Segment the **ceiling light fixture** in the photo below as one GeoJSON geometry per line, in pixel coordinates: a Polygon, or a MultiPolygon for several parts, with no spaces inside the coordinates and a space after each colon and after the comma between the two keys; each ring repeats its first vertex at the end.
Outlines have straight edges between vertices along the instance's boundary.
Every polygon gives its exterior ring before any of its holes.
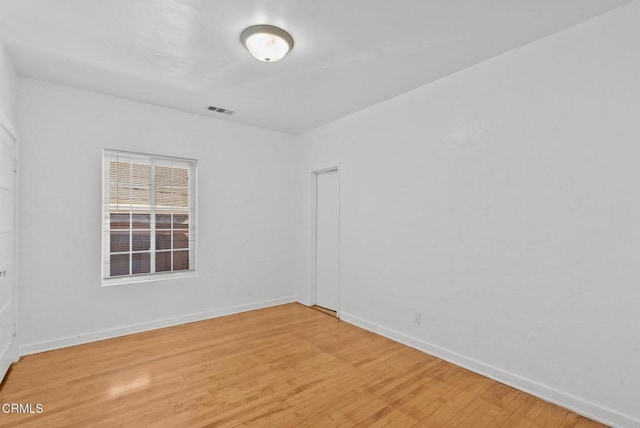
{"type": "Polygon", "coordinates": [[[275,62],[281,59],[293,48],[294,42],[290,34],[280,28],[269,25],[257,25],[246,28],[242,33],[241,38],[242,42],[253,56],[257,59],[264,62],[275,62]]]}

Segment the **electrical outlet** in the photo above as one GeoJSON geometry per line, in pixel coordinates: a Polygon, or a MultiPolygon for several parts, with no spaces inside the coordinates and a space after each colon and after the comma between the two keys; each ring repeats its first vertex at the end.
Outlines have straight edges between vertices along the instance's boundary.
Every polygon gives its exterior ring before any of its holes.
{"type": "Polygon", "coordinates": [[[414,323],[417,324],[421,324],[421,312],[417,311],[415,312],[414,313],[414,323]]]}

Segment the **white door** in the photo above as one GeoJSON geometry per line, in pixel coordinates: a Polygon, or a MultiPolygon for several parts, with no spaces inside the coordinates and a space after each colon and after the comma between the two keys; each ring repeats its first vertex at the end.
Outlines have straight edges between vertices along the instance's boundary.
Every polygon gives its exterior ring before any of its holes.
{"type": "Polygon", "coordinates": [[[317,174],[316,227],[316,305],[325,308],[337,311],[339,302],[339,201],[338,172],[334,170],[317,174]]]}
{"type": "Polygon", "coordinates": [[[14,334],[15,330],[15,236],[14,232],[15,226],[15,142],[14,138],[0,121],[0,381],[3,379],[10,365],[17,359],[17,347],[14,334]]]}

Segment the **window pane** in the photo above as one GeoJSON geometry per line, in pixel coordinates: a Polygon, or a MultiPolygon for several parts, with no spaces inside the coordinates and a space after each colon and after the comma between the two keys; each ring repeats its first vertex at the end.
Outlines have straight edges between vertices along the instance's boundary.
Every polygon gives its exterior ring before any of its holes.
{"type": "Polygon", "coordinates": [[[170,229],[171,227],[171,214],[157,214],[156,217],[156,228],[159,229],[170,229]]]}
{"type": "Polygon", "coordinates": [[[173,168],[172,183],[174,187],[184,187],[184,188],[188,187],[188,170],[183,168],[173,168]]]}
{"type": "Polygon", "coordinates": [[[186,189],[174,189],[173,192],[173,197],[172,201],[173,203],[173,207],[185,208],[189,206],[188,190],[186,189]]]}
{"type": "Polygon", "coordinates": [[[172,207],[171,194],[171,188],[156,188],[156,202],[155,200],[156,206],[160,209],[169,209],[172,207]]]}
{"type": "Polygon", "coordinates": [[[184,251],[173,251],[173,271],[182,270],[189,270],[189,250],[184,251]]]}
{"type": "Polygon", "coordinates": [[[181,231],[179,232],[174,232],[173,237],[173,247],[174,249],[185,248],[189,248],[188,233],[187,231],[181,231]]]}
{"type": "Polygon", "coordinates": [[[156,272],[165,272],[171,270],[171,254],[170,250],[165,252],[156,252],[156,272]]]}
{"type": "Polygon", "coordinates": [[[129,229],[129,213],[110,213],[110,219],[111,229],[129,229]]]}
{"type": "Polygon", "coordinates": [[[171,232],[169,231],[157,231],[156,234],[156,249],[158,250],[167,249],[171,249],[171,232]]]}
{"type": "Polygon", "coordinates": [[[151,193],[150,189],[132,188],[131,192],[131,196],[132,210],[143,211],[150,211],[151,207],[151,193]]]}
{"type": "Polygon", "coordinates": [[[133,239],[132,246],[132,251],[145,251],[150,249],[150,232],[146,231],[134,231],[132,235],[133,239]]]}
{"type": "Polygon", "coordinates": [[[150,271],[150,253],[136,253],[132,255],[132,274],[149,273],[150,271]]]}
{"type": "Polygon", "coordinates": [[[117,162],[113,160],[112,159],[109,163],[109,183],[116,183],[117,181],[117,162]]]}
{"type": "Polygon", "coordinates": [[[109,166],[109,180],[112,184],[129,186],[131,182],[130,177],[130,164],[127,162],[110,161],[109,166]]]}
{"type": "Polygon", "coordinates": [[[134,229],[149,229],[150,227],[150,214],[147,214],[136,213],[132,214],[132,225],[134,229]]]}
{"type": "Polygon", "coordinates": [[[188,229],[189,223],[189,219],[187,214],[174,214],[173,217],[173,228],[176,229],[188,229]]]}
{"type": "Polygon", "coordinates": [[[143,164],[132,164],[133,175],[132,176],[132,185],[136,187],[143,187],[150,188],[151,180],[151,166],[143,164]]]}
{"type": "Polygon", "coordinates": [[[170,187],[172,184],[172,168],[168,167],[160,166],[156,166],[155,171],[155,175],[156,187],[170,187]]]}
{"type": "Polygon", "coordinates": [[[109,197],[110,211],[128,211],[130,208],[130,204],[131,200],[130,195],[130,188],[126,187],[111,185],[109,191],[109,197]]]}
{"type": "Polygon", "coordinates": [[[110,252],[122,252],[129,251],[130,238],[129,231],[110,231],[110,252]]]}
{"type": "Polygon", "coordinates": [[[129,275],[129,254],[122,254],[118,255],[110,255],[110,276],[116,276],[129,275]]]}

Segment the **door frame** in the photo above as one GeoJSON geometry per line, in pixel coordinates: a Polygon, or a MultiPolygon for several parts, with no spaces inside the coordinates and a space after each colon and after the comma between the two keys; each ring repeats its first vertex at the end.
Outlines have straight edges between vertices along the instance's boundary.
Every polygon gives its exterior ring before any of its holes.
{"type": "Polygon", "coordinates": [[[317,199],[318,175],[325,173],[337,172],[338,200],[338,299],[338,306],[336,309],[336,316],[340,319],[341,297],[341,247],[340,243],[341,235],[341,171],[339,162],[332,162],[310,171],[310,207],[309,211],[310,215],[309,246],[309,301],[311,306],[316,305],[317,279],[317,199]]]}
{"type": "Polygon", "coordinates": [[[18,134],[16,129],[6,116],[0,113],[0,127],[4,129],[13,141],[13,162],[14,166],[13,195],[13,209],[14,213],[13,220],[13,236],[14,240],[13,245],[13,272],[9,273],[13,276],[12,290],[11,291],[13,311],[13,324],[12,329],[13,335],[12,344],[10,348],[10,353],[14,364],[20,359],[17,333],[18,315],[18,237],[18,227],[19,223],[18,206],[19,199],[18,192],[19,181],[17,168],[18,168],[19,151],[18,142],[18,134]]]}

